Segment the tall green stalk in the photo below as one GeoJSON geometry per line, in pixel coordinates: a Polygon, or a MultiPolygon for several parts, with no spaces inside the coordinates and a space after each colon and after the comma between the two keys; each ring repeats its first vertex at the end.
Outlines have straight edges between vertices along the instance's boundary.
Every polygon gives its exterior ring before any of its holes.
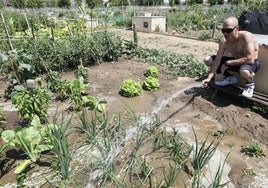
{"type": "Polygon", "coordinates": [[[61,179],[65,181],[65,180],[69,180],[70,176],[70,163],[72,159],[71,154],[69,150],[69,146],[68,144],[66,130],[67,132],[67,128],[70,124],[70,120],[73,118],[69,118],[71,119],[66,123],[63,123],[63,122],[60,124],[59,125],[54,122],[50,132],[50,137],[51,143],[53,146],[52,151],[56,156],[57,157],[56,162],[56,166],[59,171],[61,175],[61,179]]]}
{"type": "Polygon", "coordinates": [[[199,149],[199,145],[198,140],[195,130],[193,129],[195,140],[195,149],[193,155],[193,160],[192,164],[194,171],[194,175],[192,185],[193,188],[197,188],[201,187],[201,183],[202,171],[205,166],[206,165],[207,165],[210,159],[211,159],[215,152],[223,137],[222,136],[219,138],[215,139],[209,144],[207,144],[209,134],[202,143],[199,149]]]}

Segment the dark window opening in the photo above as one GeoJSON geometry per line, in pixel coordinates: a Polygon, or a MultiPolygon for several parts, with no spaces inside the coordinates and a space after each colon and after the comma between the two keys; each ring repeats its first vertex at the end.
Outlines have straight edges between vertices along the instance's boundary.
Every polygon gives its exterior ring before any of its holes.
{"type": "Polygon", "coordinates": [[[144,28],[148,28],[148,24],[149,26],[148,22],[143,22],[143,24],[144,28]]]}

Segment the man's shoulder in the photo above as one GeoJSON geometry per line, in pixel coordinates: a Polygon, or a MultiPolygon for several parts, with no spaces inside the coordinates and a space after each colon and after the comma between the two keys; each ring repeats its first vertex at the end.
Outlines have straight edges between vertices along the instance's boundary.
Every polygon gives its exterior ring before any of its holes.
{"type": "Polygon", "coordinates": [[[252,33],[248,31],[242,30],[238,32],[240,33],[239,34],[242,36],[250,36],[255,37],[253,33],[252,33]]]}
{"type": "Polygon", "coordinates": [[[257,40],[254,34],[248,31],[239,31],[240,38],[244,38],[242,39],[247,40],[253,41],[251,40],[256,41],[257,41],[257,40]]]}

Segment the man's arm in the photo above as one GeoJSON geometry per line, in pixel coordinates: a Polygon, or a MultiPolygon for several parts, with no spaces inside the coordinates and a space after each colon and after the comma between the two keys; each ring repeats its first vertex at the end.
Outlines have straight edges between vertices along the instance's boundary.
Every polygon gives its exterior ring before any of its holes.
{"type": "Polygon", "coordinates": [[[223,37],[219,44],[219,48],[217,52],[216,57],[213,63],[212,64],[209,74],[208,74],[207,78],[202,81],[203,85],[204,85],[212,79],[216,73],[217,70],[220,64],[222,56],[223,56],[223,54],[225,46],[225,40],[223,37]]]}

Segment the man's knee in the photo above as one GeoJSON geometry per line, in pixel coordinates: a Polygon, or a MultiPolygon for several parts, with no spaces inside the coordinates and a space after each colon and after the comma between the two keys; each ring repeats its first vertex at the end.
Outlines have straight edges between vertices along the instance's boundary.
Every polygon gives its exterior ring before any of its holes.
{"type": "Polygon", "coordinates": [[[241,71],[239,72],[241,76],[247,79],[253,79],[255,75],[255,73],[251,71],[245,69],[241,69],[243,70],[239,70],[241,71]]]}
{"type": "Polygon", "coordinates": [[[204,62],[207,66],[211,66],[213,62],[213,60],[211,56],[208,56],[204,58],[204,62]]]}

